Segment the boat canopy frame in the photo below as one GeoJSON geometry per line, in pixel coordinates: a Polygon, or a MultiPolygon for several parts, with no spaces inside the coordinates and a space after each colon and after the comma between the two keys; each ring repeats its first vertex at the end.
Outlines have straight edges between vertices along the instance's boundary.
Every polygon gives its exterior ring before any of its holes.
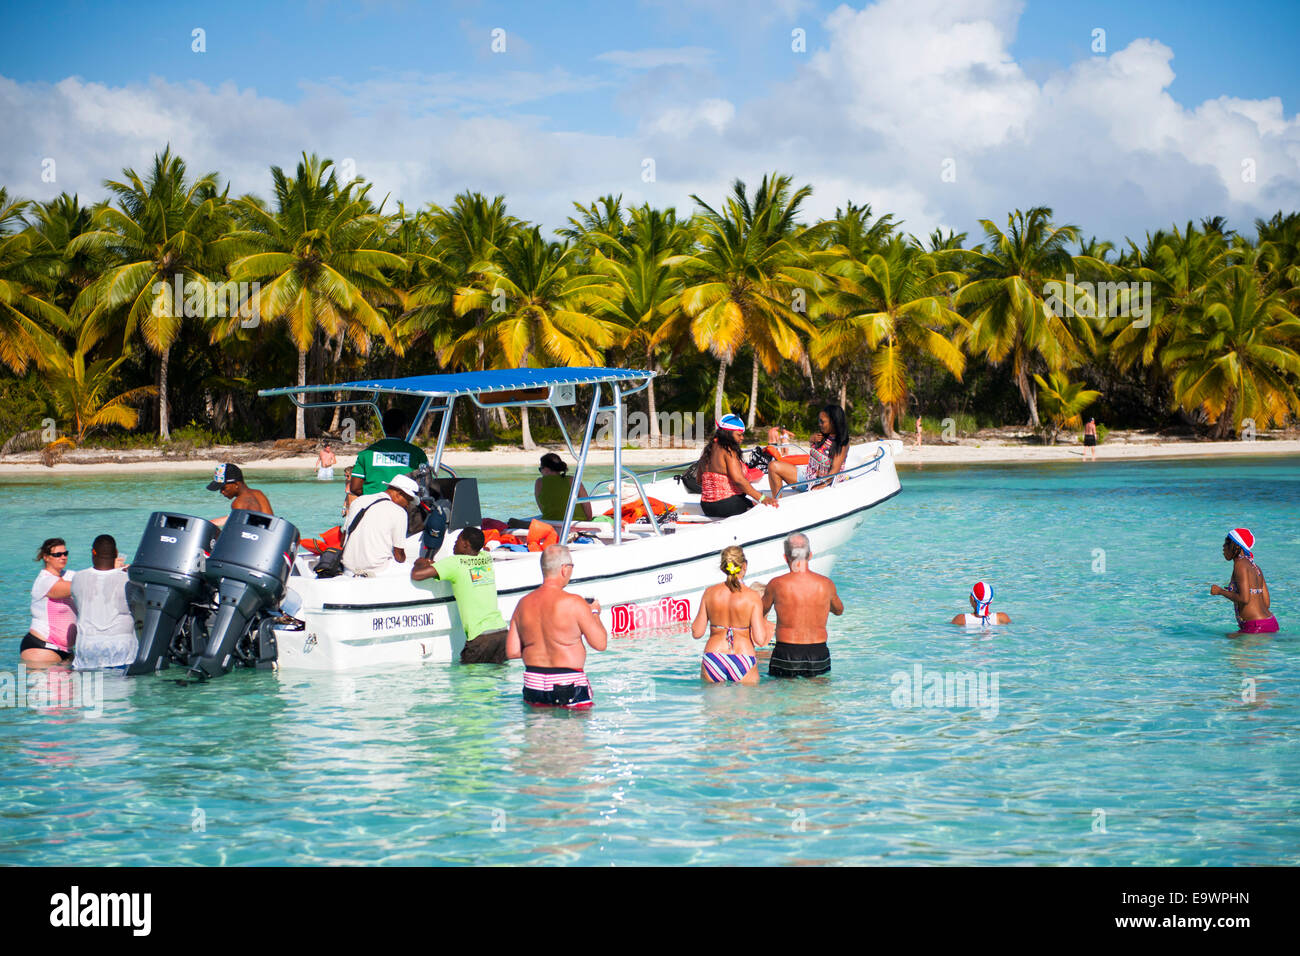
{"type": "Polygon", "coordinates": [[[576,463],[560,539],[567,542],[576,504],[611,499],[616,516],[613,524],[614,544],[622,544],[622,481],[627,478],[634,486],[655,534],[663,534],[639,477],[622,465],[622,439],[626,398],[647,388],[658,373],[654,371],[589,367],[583,368],[498,370],[369,380],[316,386],[294,386],[259,390],[259,397],[288,397],[297,408],[369,407],[383,420],[378,402],[381,395],[422,398],[404,440],[414,443],[428,414],[442,413],[436,445],[430,467],[456,478],[456,472],[442,461],[457,399],[467,398],[482,409],[509,407],[549,407],[569,451],[576,463]],[[614,441],[613,478],[609,480],[609,493],[578,495],[600,414],[612,413],[614,441]],[[580,450],[576,449],[559,409],[576,403],[577,386],[594,386],[580,450]],[[360,397],[318,399],[314,397],[342,392],[360,397]],[[609,401],[601,401],[604,390],[609,392],[609,401]],[[546,388],[545,396],[536,393],[546,388]]]}

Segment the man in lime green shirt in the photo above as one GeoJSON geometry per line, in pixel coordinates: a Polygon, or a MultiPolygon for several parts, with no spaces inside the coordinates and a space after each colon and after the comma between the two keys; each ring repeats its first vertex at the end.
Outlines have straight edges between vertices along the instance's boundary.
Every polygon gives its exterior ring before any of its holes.
{"type": "Polygon", "coordinates": [[[384,412],[382,421],[385,438],[372,444],[358,454],[349,481],[349,494],[354,495],[371,494],[383,491],[391,479],[399,475],[406,475],[427,462],[427,456],[421,448],[404,440],[404,436],[409,427],[409,416],[402,410],[394,408],[384,412]]]}
{"type": "Polygon", "coordinates": [[[460,657],[460,663],[505,663],[508,624],[499,611],[497,590],[492,556],[483,549],[485,541],[482,531],[477,528],[464,528],[453,547],[453,554],[436,562],[426,558],[417,559],[411,571],[411,581],[416,582],[428,579],[439,579],[450,583],[467,639],[460,657]]]}

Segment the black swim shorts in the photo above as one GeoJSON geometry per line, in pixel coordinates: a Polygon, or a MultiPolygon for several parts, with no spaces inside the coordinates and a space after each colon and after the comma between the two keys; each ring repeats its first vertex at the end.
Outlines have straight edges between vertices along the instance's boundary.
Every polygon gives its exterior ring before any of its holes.
{"type": "Polygon", "coordinates": [[[828,647],[825,643],[811,644],[795,644],[779,642],[774,644],[769,664],[769,677],[812,677],[829,673],[831,669],[831,660],[828,647]]]}

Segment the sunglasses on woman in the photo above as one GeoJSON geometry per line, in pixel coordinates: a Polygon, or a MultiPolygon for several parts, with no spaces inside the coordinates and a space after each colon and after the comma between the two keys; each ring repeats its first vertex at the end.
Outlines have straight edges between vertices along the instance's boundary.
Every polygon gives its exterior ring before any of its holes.
{"type": "Polygon", "coordinates": [[[54,558],[63,558],[68,556],[69,552],[66,550],[58,552],[49,552],[47,556],[54,558]]]}

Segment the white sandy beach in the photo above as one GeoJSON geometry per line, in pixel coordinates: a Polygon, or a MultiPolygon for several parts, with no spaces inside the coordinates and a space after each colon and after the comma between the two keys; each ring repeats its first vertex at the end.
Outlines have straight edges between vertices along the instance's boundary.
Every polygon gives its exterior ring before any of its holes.
{"type": "MultiPolygon", "coordinates": [[[[315,469],[315,455],[280,454],[255,446],[232,446],[198,450],[188,457],[167,456],[156,450],[131,450],[77,449],[52,467],[44,465],[35,451],[0,458],[0,476],[65,476],[148,472],[205,473],[223,461],[235,462],[248,471],[315,469]]],[[[1083,448],[1075,442],[1050,446],[1003,440],[964,439],[956,443],[927,442],[918,450],[909,436],[897,463],[902,466],[985,464],[1031,464],[1068,461],[1083,463],[1083,448]]],[[[1097,465],[1118,460],[1300,455],[1300,439],[1264,437],[1251,441],[1207,442],[1160,440],[1151,436],[1133,435],[1117,439],[1113,435],[1098,448],[1097,465]]],[[[567,457],[565,448],[549,446],[529,452],[515,446],[499,446],[489,451],[449,447],[444,456],[453,466],[464,469],[488,466],[534,467],[543,451],[554,450],[567,457]]],[[[624,449],[623,462],[632,468],[687,462],[698,453],[690,448],[624,449]]],[[[590,453],[589,464],[606,467],[614,461],[612,448],[594,448],[590,453]]],[[[339,454],[338,474],[354,461],[357,448],[339,454]]]]}

